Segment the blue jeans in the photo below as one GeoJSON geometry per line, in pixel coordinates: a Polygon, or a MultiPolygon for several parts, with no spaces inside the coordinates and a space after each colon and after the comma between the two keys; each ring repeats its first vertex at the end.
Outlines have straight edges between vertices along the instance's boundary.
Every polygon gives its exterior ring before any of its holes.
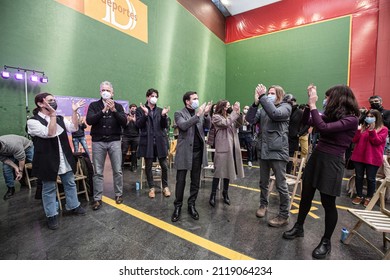
{"type": "Polygon", "coordinates": [[[88,157],[90,157],[88,146],[85,137],[73,137],[72,140],[74,147],[74,152],[78,152],[79,150],[79,144],[80,142],[85,152],[87,153],[88,157]]]}
{"type": "Polygon", "coordinates": [[[356,176],[355,185],[357,194],[359,197],[363,197],[363,187],[364,173],[366,173],[367,187],[367,197],[372,198],[373,194],[375,193],[376,185],[376,175],[379,168],[378,166],[374,166],[372,165],[359,162],[354,162],[356,176]]]}
{"type": "Polygon", "coordinates": [[[119,139],[118,141],[106,142],[92,142],[92,154],[94,170],[93,180],[94,188],[94,200],[97,201],[102,199],[104,180],[103,175],[106,157],[108,152],[110,158],[113,175],[114,190],[116,196],[122,196],[123,188],[123,176],[121,167],[122,159],[121,142],[119,139]]]}
{"type": "MultiPolygon", "coordinates": [[[[56,194],[57,186],[55,181],[42,181],[42,201],[45,213],[47,217],[52,217],[58,214],[56,203],[56,194]]],[[[74,175],[72,170],[66,173],[59,175],[61,179],[65,194],[66,202],[65,209],[70,210],[77,208],[80,204],[77,194],[77,188],[74,179],[74,175]]]]}
{"type": "MultiPolygon", "coordinates": [[[[15,187],[14,184],[14,178],[15,180],[14,173],[14,168],[7,164],[3,164],[3,174],[5,181],[6,185],[8,188],[12,188],[15,187]]],[[[26,149],[25,150],[26,157],[25,160],[27,162],[32,162],[33,157],[34,153],[34,148],[35,147],[31,146],[26,149]]],[[[8,158],[15,163],[17,165],[18,165],[18,161],[13,157],[8,158]]]]}

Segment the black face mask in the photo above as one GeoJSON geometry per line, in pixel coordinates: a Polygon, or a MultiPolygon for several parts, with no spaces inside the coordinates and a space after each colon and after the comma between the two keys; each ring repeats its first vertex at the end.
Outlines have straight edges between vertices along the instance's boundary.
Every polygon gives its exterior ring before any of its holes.
{"type": "Polygon", "coordinates": [[[226,112],[228,113],[226,114],[231,114],[233,110],[231,107],[229,107],[226,112]]]}
{"type": "Polygon", "coordinates": [[[55,101],[51,101],[53,102],[47,103],[55,110],[57,110],[57,102],[55,101]]]}
{"type": "Polygon", "coordinates": [[[371,104],[371,109],[380,110],[382,107],[380,103],[371,103],[370,106],[371,104]]]}

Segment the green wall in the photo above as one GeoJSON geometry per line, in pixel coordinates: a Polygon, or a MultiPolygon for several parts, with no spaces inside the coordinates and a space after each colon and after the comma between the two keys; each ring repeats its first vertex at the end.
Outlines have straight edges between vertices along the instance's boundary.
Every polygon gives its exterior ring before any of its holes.
{"type": "MultiPolygon", "coordinates": [[[[30,69],[43,70],[49,78],[49,83],[45,85],[28,84],[29,107],[31,111],[35,106],[33,102],[35,94],[45,91],[58,95],[72,96],[99,97],[99,83],[107,79],[113,83],[116,99],[124,99],[137,104],[144,101],[146,90],[152,87],[160,91],[159,106],[171,105],[170,117],[177,110],[183,107],[182,96],[188,90],[198,91],[201,101],[223,99],[226,91],[226,46],[208,29],[179,4],[174,0],[157,1],[153,0],[142,0],[148,7],[148,24],[149,40],[147,44],[83,15],[52,0],[8,0],[1,1],[0,14],[1,31],[0,52],[0,66],[7,65],[24,67],[30,69]]],[[[1,118],[0,135],[12,133],[23,135],[26,117],[24,83],[11,80],[0,79],[0,114],[1,118]]]]}
{"type": "Polygon", "coordinates": [[[227,99],[233,102],[237,99],[243,105],[253,103],[254,90],[258,83],[264,83],[267,87],[274,84],[282,86],[286,92],[292,92],[297,98],[298,103],[307,103],[306,87],[311,83],[315,83],[321,100],[327,88],[335,84],[348,84],[350,16],[345,17],[279,32],[229,44],[226,51],[227,59],[226,81],[227,99]]]}

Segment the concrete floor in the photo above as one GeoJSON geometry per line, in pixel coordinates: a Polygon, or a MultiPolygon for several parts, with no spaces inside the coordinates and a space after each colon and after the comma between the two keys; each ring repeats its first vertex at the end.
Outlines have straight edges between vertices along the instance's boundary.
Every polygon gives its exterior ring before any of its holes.
{"type": "MultiPolygon", "coordinates": [[[[282,239],[282,233],[294,225],[297,215],[297,208],[293,206],[289,226],[281,228],[272,228],[267,225],[267,219],[260,219],[254,216],[259,204],[259,193],[258,189],[259,173],[257,163],[251,168],[245,166],[246,178],[232,183],[229,193],[232,203],[229,207],[223,203],[219,192],[216,208],[210,208],[208,201],[212,182],[206,181],[201,187],[196,206],[201,218],[196,222],[187,213],[186,205],[189,189],[185,190],[185,201],[180,222],[173,223],[169,220],[173,211],[175,176],[175,169],[169,170],[169,180],[173,196],[164,198],[159,190],[154,200],[149,199],[147,187],[136,192],[135,183],[140,177],[140,171],[133,173],[127,167],[124,171],[124,204],[118,206],[113,199],[112,176],[107,159],[103,207],[98,211],[93,211],[84,196],[80,196],[80,201],[87,210],[87,216],[60,216],[60,228],[54,231],[47,228],[41,201],[34,198],[35,190],[17,186],[17,191],[14,197],[6,201],[0,199],[0,260],[125,260],[129,259],[148,260],[216,260],[239,259],[280,260],[312,260],[311,253],[321,239],[324,225],[324,213],[321,204],[313,204],[312,216],[308,216],[305,225],[305,237],[290,241],[282,239]]],[[[342,196],[337,199],[339,219],[332,241],[332,251],[328,259],[337,260],[378,260],[382,258],[356,237],[348,246],[340,242],[341,228],[346,227],[350,230],[357,220],[345,210],[349,207],[364,207],[353,205],[344,188],[342,196]]],[[[266,218],[273,218],[278,212],[278,195],[271,193],[269,210],[266,218]]],[[[380,247],[382,242],[382,235],[365,227],[363,231],[380,247]]],[[[2,197],[6,191],[4,181],[0,181],[0,193],[2,197]]],[[[315,198],[318,203],[319,199],[318,193],[315,198]]]]}

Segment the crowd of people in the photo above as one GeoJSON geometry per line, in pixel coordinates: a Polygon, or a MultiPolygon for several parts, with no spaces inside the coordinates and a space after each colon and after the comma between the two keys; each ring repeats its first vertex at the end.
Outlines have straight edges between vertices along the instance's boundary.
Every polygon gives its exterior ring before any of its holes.
{"type": "MultiPolygon", "coordinates": [[[[325,212],[325,230],[312,254],[314,258],[324,258],[331,252],[331,238],[338,220],[336,198],[340,196],[345,164],[345,153],[348,148],[353,147],[351,159],[354,163],[356,178],[356,197],[352,200],[353,204],[367,206],[375,191],[377,170],[387,159],[389,143],[390,111],[384,109],[380,96],[371,96],[369,100],[371,108],[360,108],[353,92],[348,86],[342,85],[333,86],[327,90],[321,108],[317,108],[318,97],[316,85],[308,85],[306,103],[300,106],[292,93],[286,93],[280,85],[266,86],[260,83],[254,90],[253,103],[242,108],[238,101],[231,105],[228,100],[221,100],[214,104],[200,101],[196,91],[188,91],[183,96],[184,107],[174,113],[173,125],[177,142],[175,158],[176,178],[174,208],[171,218],[172,223],[180,220],[188,170],[190,174],[189,194],[187,203],[189,215],[196,221],[200,218],[195,206],[200,184],[202,167],[208,165],[208,146],[216,150],[213,155],[214,169],[209,204],[215,208],[218,186],[222,184],[222,201],[227,205],[233,203],[229,195],[229,183],[244,177],[242,149],[246,150],[247,167],[251,168],[254,160],[258,159],[260,167],[259,185],[261,192],[256,216],[261,219],[266,216],[269,203],[269,189],[271,173],[275,178],[275,185],[279,195],[279,213],[267,221],[270,227],[281,227],[290,224],[290,197],[285,175],[292,170],[291,157],[299,151],[302,158],[308,158],[303,176],[303,184],[298,217],[293,227],[283,233],[283,238],[292,239],[304,236],[304,223],[317,189],[325,212]],[[363,195],[363,181],[365,174],[367,179],[367,194],[363,195]]],[[[63,183],[66,200],[65,211],[78,216],[87,214],[78,199],[74,175],[76,168],[73,152],[78,152],[80,143],[88,157],[92,156],[93,170],[93,211],[99,210],[102,206],[105,161],[108,154],[111,164],[116,204],[123,204],[123,174],[126,159],[130,153],[130,171],[137,172],[139,158],[143,158],[150,199],[155,198],[157,190],[153,177],[152,163],[157,160],[161,169],[162,193],[165,198],[171,196],[168,179],[168,161],[170,120],[168,115],[170,107],[158,107],[159,91],[152,88],[146,91],[146,102],[139,105],[131,104],[127,113],[114,99],[114,87],[109,81],[100,83],[100,99],[90,104],[84,121],[78,111],[86,102],[82,100],[72,103],[72,115],[70,119],[57,115],[57,104],[54,96],[49,93],[36,94],[34,114],[27,122],[27,130],[32,139],[16,135],[0,135],[0,159],[3,163],[3,172],[7,190],[3,200],[10,199],[15,193],[14,181],[22,179],[25,162],[32,162],[32,175],[37,177],[42,190],[42,201],[48,227],[53,230],[58,228],[58,210],[56,206],[56,183],[58,175],[63,183]],[[92,143],[92,154],[88,147],[84,131],[89,124],[92,143]],[[73,151],[70,145],[67,133],[72,133],[73,151]]]]}

